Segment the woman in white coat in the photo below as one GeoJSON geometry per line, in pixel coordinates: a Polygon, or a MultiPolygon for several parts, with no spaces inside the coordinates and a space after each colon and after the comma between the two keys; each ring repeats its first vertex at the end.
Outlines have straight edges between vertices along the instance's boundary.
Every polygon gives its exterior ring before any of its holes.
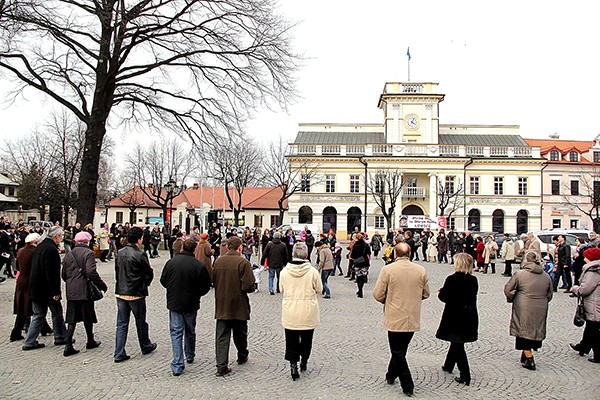
{"type": "Polygon", "coordinates": [[[305,243],[297,241],[292,250],[292,259],[281,272],[279,283],[279,287],[283,296],[282,305],[282,324],[285,330],[285,338],[286,342],[285,359],[290,362],[291,377],[294,381],[299,378],[298,364],[300,360],[300,370],[304,372],[307,368],[307,363],[311,353],[314,330],[320,323],[320,314],[317,296],[323,289],[321,278],[319,273],[308,260],[308,249],[305,243]]]}

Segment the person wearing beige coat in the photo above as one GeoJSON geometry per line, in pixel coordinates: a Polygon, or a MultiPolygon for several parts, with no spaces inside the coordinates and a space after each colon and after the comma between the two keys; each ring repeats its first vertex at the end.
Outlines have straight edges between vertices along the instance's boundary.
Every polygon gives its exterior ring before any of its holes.
{"type": "Polygon", "coordinates": [[[285,330],[286,349],[284,358],[290,362],[291,376],[293,380],[299,379],[298,362],[300,360],[300,370],[304,372],[307,368],[307,363],[311,353],[314,329],[320,325],[320,313],[317,295],[322,292],[323,288],[319,272],[311,264],[308,260],[308,248],[304,242],[297,242],[292,248],[292,259],[280,273],[279,288],[283,296],[282,305],[282,324],[285,330]]]}
{"type": "Polygon", "coordinates": [[[424,267],[409,261],[410,247],[405,243],[399,243],[395,248],[396,261],[383,267],[372,294],[376,300],[384,305],[384,326],[388,331],[388,340],[391,353],[391,357],[386,375],[387,384],[393,384],[398,377],[405,395],[412,396],[414,391],[414,383],[406,359],[407,348],[415,332],[420,330],[421,301],[427,299],[430,294],[427,272],[424,267]]]}

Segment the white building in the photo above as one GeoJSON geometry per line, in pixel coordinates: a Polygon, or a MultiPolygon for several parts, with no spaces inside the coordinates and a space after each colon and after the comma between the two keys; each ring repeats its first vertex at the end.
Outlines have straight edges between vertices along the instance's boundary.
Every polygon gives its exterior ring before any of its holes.
{"type": "Polygon", "coordinates": [[[370,233],[386,230],[386,221],[373,193],[376,177],[396,173],[402,176],[402,190],[393,213],[392,228],[400,227],[400,216],[422,215],[436,222],[441,214],[439,207],[441,200],[450,194],[455,196],[444,212],[449,228],[518,233],[540,229],[541,170],[545,161],[540,155],[540,148],[528,145],[519,134],[517,125],[450,125],[440,123],[439,110],[445,94],[436,93],[438,83],[391,82],[385,85],[378,104],[383,113],[383,124],[300,124],[298,133],[287,156],[292,169],[311,171],[305,174],[301,192],[289,198],[288,222],[319,224],[325,231],[332,227],[339,234],[353,230],[355,226],[370,233]]]}

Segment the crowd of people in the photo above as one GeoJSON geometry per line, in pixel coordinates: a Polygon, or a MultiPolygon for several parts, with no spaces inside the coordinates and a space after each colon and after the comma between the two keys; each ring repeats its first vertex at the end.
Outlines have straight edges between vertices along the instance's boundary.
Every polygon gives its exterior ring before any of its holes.
{"type": "MultiPolygon", "coordinates": [[[[196,320],[202,297],[213,290],[215,298],[215,356],[217,377],[230,374],[229,352],[231,336],[237,351],[237,365],[248,362],[248,322],[251,312],[249,294],[258,290],[255,268],[269,271],[269,293],[282,296],[282,324],[285,335],[285,359],[290,362],[290,377],[296,381],[306,369],[311,353],[314,331],[320,324],[319,298],[332,299],[332,289],[328,279],[342,269],[342,247],[332,230],[315,238],[308,228],[298,236],[291,229],[285,232],[268,229],[261,231],[227,229],[224,238],[216,224],[203,234],[195,227],[188,237],[178,226],[166,232],[157,225],[145,228],[103,224],[98,234],[90,233],[91,226],[80,229],[79,224],[64,230],[59,224],[37,234],[26,228],[18,234],[16,260],[17,280],[14,305],[16,317],[10,341],[23,340],[22,349],[26,351],[43,348],[38,335],[54,334],[54,345],[64,345],[64,357],[78,354],[73,338],[77,323],[83,322],[87,338],[86,349],[94,349],[102,344],[94,337],[93,326],[97,321],[93,303],[109,289],[97,271],[93,243],[96,238],[101,251],[100,263],[115,257],[115,292],[117,312],[113,361],[120,364],[130,358],[126,348],[130,318],[133,313],[141,354],[154,352],[158,345],[149,338],[146,301],[154,274],[149,258],[161,256],[158,247],[162,240],[171,255],[162,269],[160,284],[165,287],[173,356],[170,366],[173,376],[179,376],[195,358],[196,320]],[[61,279],[65,283],[66,313],[63,317],[61,279]],[[52,329],[45,320],[49,309],[51,313],[52,329]],[[253,254],[260,265],[250,264],[253,254]],[[60,255],[61,243],[65,248],[64,257],[60,255]]],[[[415,262],[419,248],[424,260],[430,261],[431,245],[436,246],[435,262],[449,262],[444,257],[448,252],[455,271],[438,291],[438,298],[445,304],[436,337],[451,343],[441,369],[449,373],[458,368],[457,382],[468,386],[472,381],[465,344],[478,340],[477,279],[473,272],[495,273],[496,256],[505,261],[504,275],[511,277],[503,288],[507,301],[513,305],[509,333],[515,337],[515,348],[521,351],[521,365],[530,370],[537,369],[532,351],[540,349],[545,338],[548,306],[561,278],[568,293],[580,297],[584,306],[586,325],[580,342],[570,346],[582,356],[593,351],[592,362],[600,362],[600,251],[596,238],[580,245],[572,256],[559,234],[552,259],[543,260],[536,239],[526,235],[522,246],[517,245],[506,235],[500,249],[493,238],[442,232],[420,231],[418,242],[411,231],[389,232],[385,240],[376,232],[369,242],[365,234],[355,229],[347,246],[347,278],[356,281],[358,298],[363,297],[372,259],[382,253],[385,263],[372,290],[375,300],[384,304],[384,320],[391,356],[385,378],[392,385],[398,378],[403,391],[408,397],[414,394],[414,383],[406,359],[409,343],[420,328],[421,303],[430,296],[427,268],[415,262]],[[517,271],[512,274],[512,264],[521,260],[517,271]]],[[[7,235],[7,221],[2,220],[0,234],[7,235]]]]}

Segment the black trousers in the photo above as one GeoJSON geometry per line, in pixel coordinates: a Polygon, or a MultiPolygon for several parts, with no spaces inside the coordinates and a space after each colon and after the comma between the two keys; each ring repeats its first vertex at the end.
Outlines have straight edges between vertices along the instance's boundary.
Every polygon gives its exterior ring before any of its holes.
{"type": "Polygon", "coordinates": [[[311,353],[314,329],[308,330],[297,330],[285,329],[285,341],[286,346],[285,351],[285,360],[289,361],[292,363],[297,363],[301,358],[305,363],[309,358],[311,353]]]}
{"type": "Polygon", "coordinates": [[[406,358],[408,346],[415,332],[396,332],[388,331],[388,340],[391,353],[391,357],[386,375],[386,379],[393,380],[399,378],[403,391],[410,391],[414,390],[414,385],[406,358]]]}
{"type": "Polygon", "coordinates": [[[216,320],[216,362],[218,370],[223,370],[228,367],[229,356],[230,340],[233,332],[233,338],[234,344],[237,350],[237,356],[238,360],[243,360],[248,357],[249,352],[247,339],[248,335],[248,321],[244,320],[216,320]]]}
{"type": "Polygon", "coordinates": [[[589,352],[590,349],[593,349],[594,354],[593,355],[596,360],[600,359],[600,322],[586,321],[582,339],[580,344],[582,349],[586,352],[589,352]]]}
{"type": "Polygon", "coordinates": [[[471,378],[470,373],[467,355],[465,350],[464,343],[457,343],[451,342],[444,364],[444,368],[449,371],[453,370],[455,365],[457,366],[460,373],[460,377],[464,380],[470,381],[471,378]]]}
{"type": "Polygon", "coordinates": [[[512,266],[513,260],[506,260],[504,261],[505,265],[505,268],[503,274],[506,275],[512,275],[512,266]]]}

